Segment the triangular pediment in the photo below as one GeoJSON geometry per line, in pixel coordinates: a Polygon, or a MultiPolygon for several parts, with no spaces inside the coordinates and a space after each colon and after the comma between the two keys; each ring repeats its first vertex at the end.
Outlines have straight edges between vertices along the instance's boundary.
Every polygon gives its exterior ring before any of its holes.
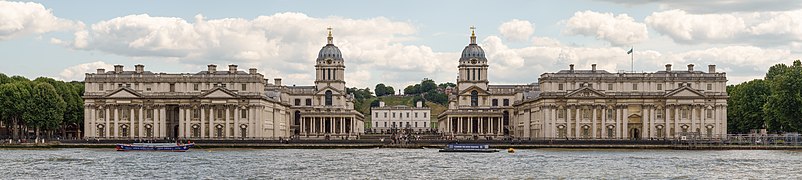
{"type": "Polygon", "coordinates": [[[596,98],[605,97],[606,95],[602,92],[600,92],[594,89],[588,87],[584,87],[569,93],[565,95],[567,96],[565,97],[580,98],[596,98]]]}
{"type": "Polygon", "coordinates": [[[327,87],[322,88],[316,92],[316,94],[321,95],[325,95],[325,92],[328,90],[332,91],[332,95],[340,95],[344,94],[343,92],[336,89],[330,86],[325,86],[327,87]]]}
{"type": "Polygon", "coordinates": [[[665,95],[667,97],[703,97],[706,96],[702,93],[698,91],[688,87],[682,87],[670,92],[665,95]]]}
{"type": "Polygon", "coordinates": [[[459,95],[470,95],[471,92],[475,90],[477,91],[478,95],[488,95],[489,93],[489,92],[477,86],[473,86],[469,87],[464,90],[460,91],[459,95]]]}
{"type": "Polygon", "coordinates": [[[201,95],[200,97],[205,98],[237,98],[238,96],[237,94],[227,89],[218,87],[213,89],[201,95]]]}
{"type": "Polygon", "coordinates": [[[131,89],[123,87],[112,92],[107,94],[106,97],[111,98],[138,98],[142,96],[142,95],[131,89]]]}

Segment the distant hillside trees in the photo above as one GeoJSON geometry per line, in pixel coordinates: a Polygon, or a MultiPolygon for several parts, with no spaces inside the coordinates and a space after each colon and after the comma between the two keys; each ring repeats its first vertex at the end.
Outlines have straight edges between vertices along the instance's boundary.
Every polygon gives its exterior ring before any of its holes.
{"type": "Polygon", "coordinates": [[[381,83],[380,83],[375,86],[375,95],[378,97],[382,96],[391,95],[395,94],[395,91],[393,87],[391,86],[386,86],[385,84],[381,83]]]}
{"type": "Polygon", "coordinates": [[[421,83],[407,86],[404,90],[404,94],[409,95],[415,95],[423,97],[419,99],[434,102],[443,105],[447,105],[448,101],[448,95],[444,94],[441,90],[447,87],[453,87],[457,85],[450,83],[446,83],[438,85],[432,79],[424,78],[421,83]]]}

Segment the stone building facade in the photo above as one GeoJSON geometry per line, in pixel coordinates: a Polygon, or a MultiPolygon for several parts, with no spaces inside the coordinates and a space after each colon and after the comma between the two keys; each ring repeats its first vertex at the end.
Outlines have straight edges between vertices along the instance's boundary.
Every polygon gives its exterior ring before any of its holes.
{"type": "Polygon", "coordinates": [[[333,38],[329,32],[329,43],[321,49],[315,66],[316,76],[315,86],[283,86],[277,77],[272,85],[253,67],[246,72],[238,70],[238,65],[229,65],[228,71],[217,71],[217,65],[208,65],[207,70],[194,73],[156,73],[145,71],[143,65],[136,65],[134,71],[125,71],[122,65],[115,65],[113,72],[98,68],[97,73],[87,73],[85,80],[85,108],[84,133],[86,138],[111,139],[160,139],[165,138],[188,139],[272,139],[294,137],[305,138],[356,137],[364,131],[363,115],[353,108],[353,96],[346,92],[344,77],[345,68],[342,55],[337,47],[333,45],[333,38]]]}
{"type": "Polygon", "coordinates": [[[86,74],[85,85],[85,138],[131,139],[166,138],[191,139],[224,139],[289,137],[290,131],[288,106],[275,97],[266,96],[264,77],[253,68],[246,72],[237,70],[237,65],[229,65],[228,71],[217,71],[216,65],[208,65],[208,70],[195,73],[178,73],[174,74],[146,72],[143,65],[136,65],[134,71],[125,71],[122,65],[115,65],[114,71],[97,70],[97,73],[86,74]]]}
{"type": "Polygon", "coordinates": [[[516,131],[515,135],[519,137],[544,138],[593,139],[650,139],[679,138],[695,133],[703,138],[717,138],[726,134],[727,110],[726,73],[716,71],[715,65],[709,65],[707,72],[694,70],[694,64],[689,64],[686,70],[672,70],[672,64],[666,65],[665,70],[648,73],[612,73],[602,70],[597,70],[594,63],[589,70],[575,70],[572,64],[568,70],[563,70],[556,73],[543,73],[539,79],[540,91],[538,96],[515,103],[516,131]]]}
{"type": "Polygon", "coordinates": [[[372,128],[373,132],[380,133],[389,132],[394,129],[396,130],[407,129],[417,132],[422,132],[432,130],[430,123],[431,108],[427,107],[424,107],[422,102],[417,102],[415,107],[403,106],[404,105],[394,106],[386,106],[381,101],[379,107],[375,107],[371,108],[371,113],[373,117],[371,119],[373,124],[372,128]]]}

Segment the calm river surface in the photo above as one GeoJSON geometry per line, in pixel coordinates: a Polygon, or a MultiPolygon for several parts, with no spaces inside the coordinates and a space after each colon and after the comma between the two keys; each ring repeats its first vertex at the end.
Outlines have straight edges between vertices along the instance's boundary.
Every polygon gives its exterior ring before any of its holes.
{"type": "Polygon", "coordinates": [[[0,179],[165,179],[198,179],[343,179],[347,178],[366,179],[458,179],[495,178],[508,179],[531,178],[559,178],[654,179],[677,178],[704,179],[718,178],[729,179],[802,179],[802,151],[774,151],[752,150],[715,151],[639,150],[582,150],[548,149],[518,150],[514,155],[504,152],[484,154],[450,153],[440,153],[433,149],[327,149],[305,150],[269,149],[218,149],[208,150],[198,149],[183,153],[171,152],[117,152],[110,149],[40,149],[28,150],[0,149],[0,179]]]}

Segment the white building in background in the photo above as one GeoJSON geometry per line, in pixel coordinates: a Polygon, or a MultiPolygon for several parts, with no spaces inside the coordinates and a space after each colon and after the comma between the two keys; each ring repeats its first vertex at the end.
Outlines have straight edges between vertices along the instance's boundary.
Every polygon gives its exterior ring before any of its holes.
{"type": "Polygon", "coordinates": [[[410,107],[401,105],[397,106],[385,106],[384,102],[380,102],[380,107],[371,107],[372,123],[372,130],[375,132],[387,132],[393,129],[410,129],[417,132],[424,132],[432,129],[430,122],[431,122],[431,108],[427,107],[423,107],[423,102],[417,102],[415,107],[410,107]]]}

